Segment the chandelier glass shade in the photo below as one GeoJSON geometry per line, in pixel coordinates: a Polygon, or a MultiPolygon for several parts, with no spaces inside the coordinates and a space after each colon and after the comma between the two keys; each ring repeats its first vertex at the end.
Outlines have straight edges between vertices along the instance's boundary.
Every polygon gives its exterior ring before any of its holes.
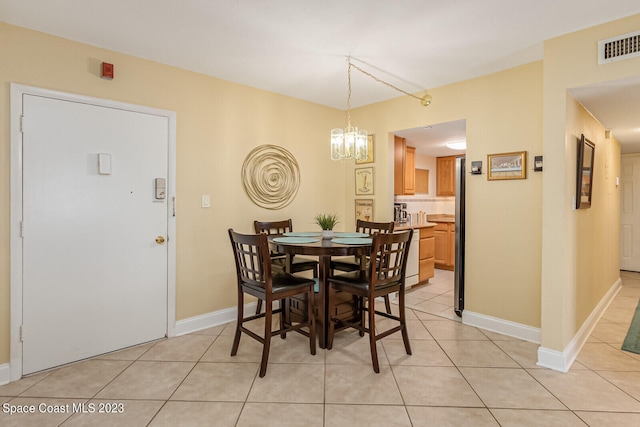
{"type": "Polygon", "coordinates": [[[348,160],[355,159],[359,161],[365,161],[368,156],[368,131],[351,126],[350,117],[351,91],[351,63],[349,60],[348,67],[348,86],[347,109],[347,127],[343,129],[337,128],[331,130],[331,160],[348,160]]]}
{"type": "Polygon", "coordinates": [[[356,127],[348,126],[344,129],[340,129],[336,128],[331,130],[331,160],[355,159],[359,161],[366,161],[368,154],[368,132],[363,129],[359,129],[356,127]]]}

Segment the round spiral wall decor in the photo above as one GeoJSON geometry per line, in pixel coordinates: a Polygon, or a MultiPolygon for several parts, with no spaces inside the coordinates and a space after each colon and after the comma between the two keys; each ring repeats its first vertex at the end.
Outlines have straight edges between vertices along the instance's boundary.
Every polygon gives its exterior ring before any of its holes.
{"type": "Polygon", "coordinates": [[[247,156],[242,167],[242,183],[248,197],[257,205],[267,209],[275,210],[283,208],[292,202],[298,191],[300,180],[299,168],[296,160],[290,152],[281,147],[273,145],[261,145],[252,150],[247,156]]]}

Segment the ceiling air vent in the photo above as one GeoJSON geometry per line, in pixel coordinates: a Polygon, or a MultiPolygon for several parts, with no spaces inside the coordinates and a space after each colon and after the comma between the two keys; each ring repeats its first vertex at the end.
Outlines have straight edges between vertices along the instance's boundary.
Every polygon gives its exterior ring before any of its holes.
{"type": "Polygon", "coordinates": [[[605,40],[599,41],[598,48],[598,63],[603,64],[640,56],[640,31],[631,33],[625,35],[619,36],[605,40]]]}

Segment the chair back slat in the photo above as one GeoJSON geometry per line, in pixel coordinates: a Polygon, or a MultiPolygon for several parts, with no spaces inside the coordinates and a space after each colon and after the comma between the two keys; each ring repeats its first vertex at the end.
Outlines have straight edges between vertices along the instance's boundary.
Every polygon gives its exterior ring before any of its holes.
{"type": "MultiPolygon", "coordinates": [[[[370,235],[374,235],[376,233],[382,233],[384,234],[389,233],[393,233],[395,224],[394,222],[371,222],[365,221],[358,219],[356,225],[356,232],[366,233],[370,235]]],[[[376,262],[379,262],[379,258],[376,258],[376,262]]],[[[366,258],[370,260],[370,255],[366,258]]]]}
{"type": "Polygon", "coordinates": [[[271,290],[271,264],[269,254],[269,248],[266,234],[247,235],[234,232],[231,228],[229,234],[234,256],[239,287],[243,283],[265,288],[269,293],[271,290]]]}
{"type": "Polygon", "coordinates": [[[371,222],[358,219],[356,225],[356,232],[366,233],[372,235],[375,233],[392,233],[394,229],[394,222],[371,222]]]}
{"type": "Polygon", "coordinates": [[[413,233],[412,229],[406,231],[394,233],[376,233],[373,235],[372,250],[371,255],[375,254],[376,263],[372,262],[370,264],[371,292],[376,287],[384,286],[395,282],[404,283],[409,249],[413,233]]]}
{"type": "Polygon", "coordinates": [[[254,229],[256,234],[263,233],[270,235],[282,234],[293,231],[292,228],[292,219],[276,221],[254,221],[254,229]]]}
{"type": "MultiPolygon", "coordinates": [[[[279,235],[292,231],[292,219],[276,221],[254,221],[254,229],[256,234],[279,235]]],[[[284,257],[284,254],[274,251],[270,252],[272,258],[280,257],[284,257]]]]}

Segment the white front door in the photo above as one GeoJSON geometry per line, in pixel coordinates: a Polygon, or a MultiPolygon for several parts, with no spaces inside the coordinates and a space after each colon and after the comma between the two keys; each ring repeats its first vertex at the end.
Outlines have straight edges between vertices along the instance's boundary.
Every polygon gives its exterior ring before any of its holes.
{"type": "Polygon", "coordinates": [[[169,126],[167,117],[78,102],[24,94],[23,101],[23,275],[22,372],[27,374],[162,337],[167,334],[167,243],[160,240],[167,239],[167,198],[156,197],[155,178],[168,179],[168,154],[169,126]]]}
{"type": "Polygon", "coordinates": [[[630,154],[621,156],[621,191],[620,252],[620,268],[623,270],[634,271],[640,271],[640,154],[630,154]]]}

